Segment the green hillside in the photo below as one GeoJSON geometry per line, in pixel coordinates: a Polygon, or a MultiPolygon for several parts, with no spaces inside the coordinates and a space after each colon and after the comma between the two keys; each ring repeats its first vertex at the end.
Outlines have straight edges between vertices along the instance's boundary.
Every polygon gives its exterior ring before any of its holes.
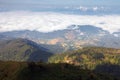
{"type": "Polygon", "coordinates": [[[64,63],[73,64],[79,66],[83,69],[93,70],[99,72],[104,73],[108,73],[116,76],[120,76],[120,49],[107,48],[95,47],[85,47],[87,48],[80,49],[75,51],[67,52],[61,54],[57,54],[53,56],[50,59],[49,57],[49,62],[52,63],[64,63]]]}
{"type": "Polygon", "coordinates": [[[41,48],[37,46],[34,42],[24,39],[14,39],[10,40],[0,41],[0,60],[7,61],[47,61],[48,57],[52,55],[51,53],[45,51],[44,48],[41,48]]]}
{"type": "Polygon", "coordinates": [[[41,63],[37,63],[29,62],[31,63],[21,62],[4,62],[0,61],[0,80],[120,80],[109,75],[98,73],[92,72],[94,71],[80,69],[80,67],[75,66],[68,64],[49,64],[41,63]]]}

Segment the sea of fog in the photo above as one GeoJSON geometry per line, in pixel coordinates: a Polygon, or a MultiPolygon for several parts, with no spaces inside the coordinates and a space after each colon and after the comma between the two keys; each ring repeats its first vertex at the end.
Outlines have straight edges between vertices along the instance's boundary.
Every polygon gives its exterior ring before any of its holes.
{"type": "Polygon", "coordinates": [[[13,31],[23,30],[27,30],[43,32],[50,32],[52,31],[66,29],[68,26],[73,25],[90,25],[102,28],[104,30],[106,30],[110,32],[111,33],[116,32],[120,32],[120,9],[116,7],[111,7],[97,6],[87,7],[83,6],[71,7],[73,6],[69,7],[66,6],[62,8],[56,8],[50,7],[45,9],[23,10],[0,10],[0,32],[13,31]]]}

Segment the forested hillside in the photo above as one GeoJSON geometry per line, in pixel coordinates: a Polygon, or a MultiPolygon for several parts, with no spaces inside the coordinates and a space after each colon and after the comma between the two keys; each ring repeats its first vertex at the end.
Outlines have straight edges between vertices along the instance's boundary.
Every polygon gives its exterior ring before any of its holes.
{"type": "Polygon", "coordinates": [[[61,54],[57,54],[53,56],[50,59],[49,57],[49,62],[52,63],[66,63],[75,65],[79,66],[83,69],[93,70],[99,72],[111,74],[116,76],[120,76],[120,49],[107,48],[97,47],[85,47],[87,48],[80,49],[75,51],[67,52],[61,54]]]}
{"type": "Polygon", "coordinates": [[[39,46],[35,43],[29,40],[25,39],[12,39],[10,40],[4,40],[0,41],[0,60],[7,61],[46,61],[48,60],[48,56],[49,57],[53,54],[48,52],[45,50],[45,49],[39,46]]]}

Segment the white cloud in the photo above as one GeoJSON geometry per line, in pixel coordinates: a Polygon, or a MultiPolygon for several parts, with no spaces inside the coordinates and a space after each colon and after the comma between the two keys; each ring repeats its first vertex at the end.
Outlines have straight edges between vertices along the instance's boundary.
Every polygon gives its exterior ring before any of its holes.
{"type": "Polygon", "coordinates": [[[75,9],[79,9],[83,11],[87,11],[89,8],[81,6],[75,9]]]}
{"type": "Polygon", "coordinates": [[[99,6],[88,7],[84,6],[79,6],[81,7],[75,7],[74,9],[80,10],[83,11],[104,11],[108,9],[107,7],[102,7],[104,6],[99,7],[101,6],[97,7],[99,6]]]}
{"type": "Polygon", "coordinates": [[[79,25],[91,25],[99,27],[112,33],[112,32],[116,32],[116,31],[120,30],[120,16],[118,15],[107,15],[101,16],[93,15],[95,16],[91,15],[73,15],[65,14],[55,13],[39,12],[26,12],[22,11],[24,12],[0,12],[0,32],[8,31],[19,30],[34,30],[42,32],[48,32],[56,30],[66,29],[69,26],[74,24],[79,25]],[[105,24],[100,24],[103,23],[105,24]]]}

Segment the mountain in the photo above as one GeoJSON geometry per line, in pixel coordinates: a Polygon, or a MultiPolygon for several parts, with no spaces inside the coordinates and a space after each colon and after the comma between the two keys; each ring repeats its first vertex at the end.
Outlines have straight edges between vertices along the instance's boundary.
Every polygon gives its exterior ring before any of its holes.
{"type": "Polygon", "coordinates": [[[35,43],[29,40],[25,39],[20,39],[20,38],[18,39],[5,40],[1,40],[0,43],[0,60],[7,61],[47,61],[48,57],[50,57],[52,54],[53,53],[47,52],[48,51],[44,48],[39,46],[35,43]]]}
{"type": "Polygon", "coordinates": [[[68,64],[48,64],[42,63],[26,62],[13,62],[9,61],[5,62],[0,61],[0,80],[54,80],[52,79],[57,80],[119,80],[119,77],[118,79],[115,77],[107,74],[94,72],[95,71],[81,69],[77,66],[72,65],[68,64]]]}
{"type": "Polygon", "coordinates": [[[109,48],[97,47],[87,47],[74,51],[69,51],[61,54],[57,54],[53,56],[50,59],[49,57],[49,62],[52,63],[66,63],[79,66],[83,69],[93,70],[98,72],[105,73],[113,75],[117,77],[119,77],[120,76],[119,72],[120,74],[120,49],[109,48]]]}
{"type": "Polygon", "coordinates": [[[63,30],[59,30],[51,32],[46,33],[35,31],[23,30],[25,31],[18,31],[4,32],[0,33],[0,35],[2,35],[13,38],[24,38],[35,42],[41,46],[45,48],[49,51],[53,53],[59,53],[64,52],[69,50],[73,50],[88,46],[94,46],[103,47],[116,48],[120,48],[120,34],[119,32],[109,33],[108,31],[104,30],[101,28],[95,27],[97,26],[85,25],[70,25],[72,26],[68,26],[68,28],[63,30]]]}

